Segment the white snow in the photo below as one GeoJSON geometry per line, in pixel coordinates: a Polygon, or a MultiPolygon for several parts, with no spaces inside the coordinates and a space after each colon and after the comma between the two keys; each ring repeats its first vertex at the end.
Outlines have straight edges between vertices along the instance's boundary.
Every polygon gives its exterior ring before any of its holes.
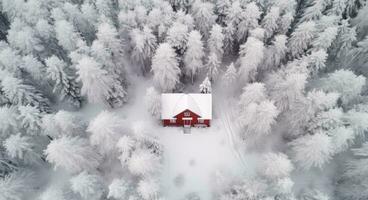
{"type": "Polygon", "coordinates": [[[199,115],[203,119],[212,119],[212,94],[192,93],[187,94],[181,93],[165,93],[161,95],[161,108],[162,106],[161,115],[161,119],[171,119],[178,114],[182,112],[187,109],[199,115]]]}
{"type": "MultiPolygon", "coordinates": [[[[213,200],[212,192],[217,190],[218,186],[226,183],[219,180],[215,177],[222,175],[229,179],[240,177],[251,176],[255,170],[253,164],[255,158],[249,154],[246,159],[248,162],[245,169],[241,162],[234,153],[233,148],[226,135],[225,131],[216,126],[209,128],[191,128],[191,134],[184,134],[181,128],[164,127],[160,129],[160,133],[161,141],[164,145],[164,164],[162,178],[162,190],[166,192],[164,195],[167,199],[174,200],[182,199],[186,194],[196,192],[201,198],[201,200],[213,200]]],[[[218,121],[212,124],[221,123],[218,121]]]]}

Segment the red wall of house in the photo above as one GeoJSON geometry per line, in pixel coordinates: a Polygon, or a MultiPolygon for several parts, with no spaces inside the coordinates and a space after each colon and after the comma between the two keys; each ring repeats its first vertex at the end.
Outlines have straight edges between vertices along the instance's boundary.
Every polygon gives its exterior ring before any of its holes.
{"type": "Polygon", "coordinates": [[[205,119],[203,123],[198,123],[198,118],[199,116],[189,110],[186,110],[180,113],[181,114],[176,115],[176,121],[175,123],[171,123],[170,120],[165,120],[167,119],[162,120],[164,126],[184,126],[184,122],[183,118],[190,117],[192,118],[191,125],[192,126],[203,124],[204,125],[210,126],[210,121],[209,119],[205,119]],[[186,112],[189,112],[189,116],[184,116],[185,111],[186,112]]]}

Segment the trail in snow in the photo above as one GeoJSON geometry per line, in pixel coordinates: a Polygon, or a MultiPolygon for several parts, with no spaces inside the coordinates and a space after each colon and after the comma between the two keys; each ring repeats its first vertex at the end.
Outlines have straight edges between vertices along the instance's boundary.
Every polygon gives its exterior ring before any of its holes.
{"type": "Polygon", "coordinates": [[[237,131],[233,131],[235,126],[235,130],[239,130],[237,124],[232,121],[233,116],[234,117],[233,113],[233,109],[222,99],[220,105],[216,105],[216,109],[220,110],[221,115],[220,119],[225,130],[225,134],[227,135],[228,141],[232,150],[237,158],[246,170],[247,166],[244,156],[243,158],[243,153],[239,151],[239,149],[236,144],[235,141],[237,131]]]}

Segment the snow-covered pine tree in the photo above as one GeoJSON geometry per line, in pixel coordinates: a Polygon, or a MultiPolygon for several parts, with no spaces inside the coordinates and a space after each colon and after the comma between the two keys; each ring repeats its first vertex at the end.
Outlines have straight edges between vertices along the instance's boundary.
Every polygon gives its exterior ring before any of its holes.
{"type": "Polygon", "coordinates": [[[247,4],[246,7],[241,13],[240,17],[241,19],[237,27],[237,38],[240,43],[243,43],[246,39],[248,37],[249,31],[250,31],[258,27],[259,26],[259,22],[258,22],[262,13],[261,12],[259,8],[256,4],[255,2],[251,2],[247,4]]]}
{"type": "Polygon", "coordinates": [[[333,55],[341,61],[352,47],[353,43],[357,40],[355,27],[351,27],[348,20],[343,20],[340,25],[338,29],[338,33],[336,39],[333,43],[333,45],[331,49],[332,55],[333,55]]]}
{"type": "Polygon", "coordinates": [[[228,87],[229,87],[233,85],[236,81],[238,77],[237,70],[234,65],[233,63],[229,63],[231,64],[228,66],[226,71],[222,78],[222,80],[227,88],[228,87]]]}
{"type": "Polygon", "coordinates": [[[342,104],[347,105],[352,101],[358,97],[359,97],[365,84],[366,79],[364,76],[360,75],[359,76],[355,75],[352,71],[348,70],[339,70],[329,74],[328,77],[322,78],[321,81],[321,88],[327,92],[336,92],[340,94],[341,96],[342,104]]]}
{"type": "Polygon", "coordinates": [[[20,171],[18,172],[14,172],[5,176],[5,177],[0,180],[0,199],[5,200],[19,200],[28,198],[30,194],[30,192],[33,192],[32,183],[33,178],[34,178],[32,173],[25,171],[20,171]]]}
{"type": "Polygon", "coordinates": [[[201,40],[202,36],[201,36],[200,32],[194,30],[190,32],[188,38],[187,49],[184,55],[184,62],[186,73],[186,75],[191,77],[191,81],[193,84],[194,78],[200,69],[203,68],[203,62],[204,52],[203,43],[201,40]]]}
{"type": "Polygon", "coordinates": [[[7,138],[10,134],[14,134],[18,132],[19,129],[18,124],[18,114],[17,109],[16,107],[2,106],[0,108],[0,140],[3,140],[7,138]]]}
{"type": "Polygon", "coordinates": [[[51,141],[51,142],[47,147],[46,151],[45,149],[46,160],[51,163],[57,168],[61,167],[72,173],[77,173],[81,172],[85,170],[94,170],[99,165],[100,161],[100,156],[94,151],[92,146],[90,146],[88,140],[80,137],[74,137],[65,136],[51,141]]]}
{"type": "Polygon", "coordinates": [[[274,180],[284,178],[289,176],[292,171],[293,171],[294,167],[292,163],[285,154],[281,153],[267,153],[262,155],[260,162],[259,173],[263,176],[269,179],[274,180]]]}
{"type": "Polygon", "coordinates": [[[220,25],[216,24],[214,24],[210,32],[210,36],[208,40],[208,47],[210,52],[212,52],[216,53],[217,56],[220,62],[221,62],[223,57],[224,51],[223,49],[224,45],[224,41],[225,37],[222,31],[223,31],[223,29],[220,25]]]}
{"type": "Polygon", "coordinates": [[[18,119],[20,123],[22,128],[30,135],[36,135],[40,134],[42,122],[42,117],[44,113],[41,112],[35,107],[27,105],[28,106],[18,106],[18,108],[19,114],[18,119]]]}
{"type": "Polygon", "coordinates": [[[219,73],[219,70],[221,62],[220,61],[217,56],[215,52],[211,52],[207,59],[206,65],[205,66],[207,69],[207,76],[211,82],[212,82],[216,80],[219,73]]]}
{"type": "Polygon", "coordinates": [[[131,157],[128,162],[128,168],[129,170],[132,174],[144,177],[149,176],[157,172],[160,166],[159,158],[157,156],[150,152],[146,150],[137,150],[133,152],[131,157]]]}
{"type": "Polygon", "coordinates": [[[93,119],[88,126],[87,131],[91,133],[90,140],[91,144],[97,147],[98,151],[103,155],[108,155],[116,150],[116,145],[120,137],[122,136],[124,128],[124,120],[120,118],[113,113],[107,111],[103,111],[93,119]]]}
{"type": "Polygon", "coordinates": [[[244,135],[241,137],[254,140],[258,140],[261,136],[269,134],[271,130],[272,125],[276,123],[276,117],[278,116],[279,112],[273,101],[265,99],[264,95],[264,88],[263,84],[255,83],[249,85],[244,88],[243,93],[241,99],[239,103],[239,110],[240,110],[238,122],[244,129],[244,135]],[[251,97],[245,97],[250,96],[253,92],[255,95],[251,97]]]}
{"type": "Polygon", "coordinates": [[[45,82],[45,78],[44,80],[45,74],[45,66],[35,57],[31,55],[27,55],[27,56],[22,57],[22,65],[19,67],[23,70],[27,73],[28,73],[31,78],[36,82],[41,85],[45,82]]]}
{"type": "Polygon", "coordinates": [[[41,111],[45,112],[49,112],[50,110],[50,103],[48,99],[42,95],[42,93],[32,86],[30,85],[24,84],[22,80],[14,77],[10,74],[2,72],[0,72],[1,73],[0,78],[0,85],[4,95],[10,102],[11,104],[16,105],[28,105],[35,106],[41,111]]]}
{"type": "Polygon", "coordinates": [[[175,89],[177,83],[179,83],[179,76],[181,72],[178,66],[179,66],[175,51],[174,50],[168,43],[161,43],[156,51],[156,52],[152,60],[152,65],[153,79],[156,85],[160,88],[162,92],[169,92],[175,89]]]}
{"type": "Polygon", "coordinates": [[[73,73],[71,70],[64,61],[55,56],[54,56],[47,58],[45,61],[47,67],[46,70],[47,78],[52,81],[54,85],[53,92],[56,94],[60,94],[61,101],[65,99],[69,101],[73,106],[79,107],[81,106],[81,102],[82,100],[80,94],[80,89],[75,79],[72,74],[73,73]]]}
{"type": "Polygon", "coordinates": [[[301,56],[309,46],[315,36],[316,29],[315,26],[315,22],[311,21],[307,21],[300,24],[296,27],[295,31],[291,33],[291,36],[288,44],[289,52],[291,56],[297,58],[301,56]]]}
{"type": "Polygon", "coordinates": [[[169,44],[181,55],[184,53],[187,47],[188,35],[188,30],[189,30],[187,25],[178,22],[174,22],[167,32],[166,41],[169,44]]]}
{"type": "Polygon", "coordinates": [[[40,40],[36,37],[36,33],[34,29],[26,24],[26,23],[18,18],[16,18],[13,22],[10,27],[10,31],[9,29],[8,32],[7,38],[10,46],[18,50],[23,54],[39,53],[39,52],[44,50],[44,47],[40,44],[40,40]]]}
{"type": "Polygon", "coordinates": [[[27,164],[36,164],[41,162],[41,153],[36,151],[36,145],[37,145],[34,141],[33,142],[31,137],[27,136],[23,136],[20,133],[12,135],[3,142],[3,146],[5,147],[7,153],[11,158],[16,159],[27,164]]]}
{"type": "Polygon", "coordinates": [[[42,119],[42,127],[44,134],[53,137],[58,138],[62,136],[82,136],[84,135],[84,131],[86,127],[84,120],[82,120],[80,116],[72,112],[65,111],[60,109],[57,113],[53,114],[44,115],[42,119]]]}
{"type": "Polygon", "coordinates": [[[211,93],[212,91],[211,83],[209,78],[207,76],[202,83],[201,83],[199,87],[199,91],[202,93],[211,93]]]}
{"type": "Polygon", "coordinates": [[[277,23],[279,22],[280,13],[280,9],[278,7],[274,7],[274,6],[270,8],[268,12],[263,19],[261,25],[263,26],[261,27],[265,29],[265,38],[267,39],[271,37],[278,28],[279,27],[277,23]]]}
{"type": "Polygon", "coordinates": [[[286,45],[287,41],[287,37],[284,35],[276,35],[274,38],[273,42],[272,40],[272,45],[268,46],[265,51],[264,62],[262,68],[268,70],[266,69],[271,69],[276,68],[280,65],[285,58],[287,50],[287,46],[286,45]]]}
{"type": "Polygon", "coordinates": [[[229,0],[217,0],[215,3],[215,12],[217,16],[217,19],[220,24],[224,24],[226,20],[228,13],[229,15],[229,10],[231,6],[231,1],[229,0]]]}
{"type": "Polygon", "coordinates": [[[159,92],[153,87],[151,87],[146,90],[145,100],[145,104],[148,110],[151,115],[157,118],[159,118],[161,113],[161,96],[159,92]]]}
{"type": "Polygon", "coordinates": [[[144,200],[157,199],[159,198],[160,189],[157,180],[156,180],[152,178],[147,178],[139,181],[138,185],[137,190],[139,194],[144,200]]]}
{"type": "Polygon", "coordinates": [[[81,94],[86,95],[89,102],[94,103],[108,104],[110,107],[121,106],[126,100],[126,92],[121,83],[112,75],[107,71],[103,69],[101,64],[95,61],[93,58],[85,56],[81,59],[76,67],[77,68],[78,80],[82,83],[81,94]]]}
{"type": "Polygon", "coordinates": [[[133,151],[137,144],[136,145],[136,140],[132,138],[132,137],[128,135],[125,135],[121,137],[117,143],[116,146],[120,154],[119,158],[122,165],[124,167],[127,165],[127,161],[130,159],[132,151],[133,151]]]}
{"type": "Polygon", "coordinates": [[[127,182],[122,179],[114,179],[109,186],[109,191],[107,197],[110,198],[114,198],[118,200],[123,200],[127,198],[128,196],[128,194],[127,194],[130,187],[127,182]]]}
{"type": "Polygon", "coordinates": [[[191,14],[190,13],[186,13],[182,10],[180,10],[176,12],[175,20],[177,21],[174,21],[185,25],[189,28],[188,29],[189,32],[193,30],[194,28],[194,20],[191,14]]]}
{"type": "Polygon", "coordinates": [[[239,51],[240,56],[239,59],[240,63],[240,67],[239,71],[241,76],[242,76],[242,82],[246,83],[252,80],[254,80],[257,73],[257,70],[262,61],[264,57],[264,46],[263,42],[258,39],[254,37],[249,37],[246,43],[240,46],[240,53],[239,51]]]}
{"type": "Polygon", "coordinates": [[[65,20],[56,20],[55,23],[55,27],[56,37],[58,41],[58,44],[62,47],[67,51],[72,51],[76,49],[76,47],[77,41],[81,39],[79,34],[75,29],[71,23],[65,20]]]}
{"type": "Polygon", "coordinates": [[[321,49],[326,51],[329,49],[333,42],[336,38],[338,32],[338,28],[336,27],[328,27],[321,33],[319,33],[317,37],[312,41],[312,45],[314,50],[318,50],[321,49]]]}
{"type": "Polygon", "coordinates": [[[71,184],[71,188],[73,192],[78,193],[83,199],[98,200],[102,197],[105,190],[103,183],[99,175],[89,174],[88,172],[84,171],[74,177],[70,180],[71,184]]]}
{"type": "Polygon", "coordinates": [[[322,168],[332,157],[334,150],[331,138],[327,135],[321,132],[313,135],[306,135],[299,138],[295,140],[290,143],[292,150],[292,158],[300,167],[305,169],[309,169],[313,167],[322,168]]]}
{"type": "Polygon", "coordinates": [[[345,167],[344,174],[340,178],[340,184],[338,188],[338,193],[342,198],[357,199],[363,199],[368,197],[367,189],[367,185],[364,177],[368,174],[368,170],[365,164],[368,162],[367,158],[368,154],[368,142],[364,142],[360,147],[352,149],[353,157],[349,159],[345,167]]]}
{"type": "Polygon", "coordinates": [[[155,50],[157,46],[157,41],[150,28],[146,26],[141,30],[137,29],[133,29],[130,33],[131,42],[132,48],[132,58],[136,61],[134,62],[140,63],[143,67],[143,73],[146,73],[150,66],[151,58],[153,57],[155,50]]]}
{"type": "Polygon", "coordinates": [[[323,0],[311,0],[307,2],[307,6],[309,7],[305,8],[300,21],[303,22],[315,20],[319,19],[323,14],[323,12],[328,4],[329,1],[323,0]]]}
{"type": "Polygon", "coordinates": [[[202,2],[201,0],[197,0],[193,3],[192,8],[192,15],[195,21],[195,24],[197,28],[198,28],[205,38],[208,38],[211,27],[215,24],[216,17],[214,13],[214,5],[210,2],[202,2]]]}

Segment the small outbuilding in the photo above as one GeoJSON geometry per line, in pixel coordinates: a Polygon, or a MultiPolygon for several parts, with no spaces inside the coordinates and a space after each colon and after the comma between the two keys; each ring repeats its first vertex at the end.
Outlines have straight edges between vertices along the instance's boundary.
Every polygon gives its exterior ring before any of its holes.
{"type": "Polygon", "coordinates": [[[212,119],[212,94],[194,93],[185,94],[183,93],[163,93],[161,96],[161,117],[163,126],[173,126],[196,127],[209,127],[212,119]]]}

